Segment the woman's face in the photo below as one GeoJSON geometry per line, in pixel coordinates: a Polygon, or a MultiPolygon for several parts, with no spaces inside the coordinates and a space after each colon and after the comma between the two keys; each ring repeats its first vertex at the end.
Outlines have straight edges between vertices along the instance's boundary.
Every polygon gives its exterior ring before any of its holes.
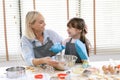
{"type": "Polygon", "coordinates": [[[35,22],[36,23],[32,24],[32,29],[35,31],[43,32],[45,28],[45,24],[46,26],[44,19],[45,18],[41,15],[37,15],[39,16],[37,17],[35,22]]]}
{"type": "Polygon", "coordinates": [[[81,30],[71,27],[68,27],[67,31],[70,38],[71,37],[77,39],[81,38],[80,37],[80,34],[81,30]]]}

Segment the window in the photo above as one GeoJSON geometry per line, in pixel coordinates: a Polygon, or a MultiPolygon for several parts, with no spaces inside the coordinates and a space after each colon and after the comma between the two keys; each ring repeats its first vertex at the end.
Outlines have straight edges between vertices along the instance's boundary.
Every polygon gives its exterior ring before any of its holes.
{"type": "MultiPolygon", "coordinates": [[[[96,29],[96,48],[97,54],[102,53],[106,54],[107,53],[119,53],[120,51],[120,44],[119,42],[120,38],[119,27],[120,29],[119,25],[120,27],[119,21],[120,17],[119,13],[120,15],[120,9],[119,11],[120,5],[120,0],[95,0],[96,2],[96,12],[95,10],[96,14],[96,27],[95,25],[96,29]]],[[[88,26],[89,31],[88,36],[89,39],[92,43],[93,49],[94,47],[94,41],[93,36],[94,38],[93,29],[94,31],[93,26],[93,0],[81,0],[81,18],[82,16],[85,20],[88,26]]]]}
{"type": "MultiPolygon", "coordinates": [[[[55,31],[62,36],[64,37],[62,38],[66,38],[68,36],[67,34],[67,30],[66,32],[67,28],[67,25],[66,27],[67,21],[67,0],[50,0],[52,1],[46,0],[35,0],[35,4],[34,4],[37,11],[41,12],[42,14],[45,18],[46,23],[46,27],[47,29],[51,29],[55,31]]],[[[25,16],[28,11],[33,10],[33,0],[29,0],[29,2],[26,0],[27,1],[23,0],[21,2],[22,6],[21,4],[22,10],[21,9],[22,13],[21,11],[22,15],[22,21],[23,25],[22,26],[24,31],[24,22],[25,16]]],[[[76,5],[78,0],[69,0],[69,14],[70,12],[69,16],[70,14],[69,18],[76,16],[76,10],[77,12],[76,8],[76,5]]]]}
{"type": "Polygon", "coordinates": [[[1,0],[0,2],[0,55],[4,55],[5,53],[5,44],[4,31],[4,23],[3,20],[4,22],[3,17],[3,8],[2,4],[3,4],[1,0]]]}
{"type": "MultiPolygon", "coordinates": [[[[3,2],[4,1],[0,1],[0,14],[1,20],[0,29],[1,33],[0,34],[1,36],[0,43],[4,45],[0,45],[0,56],[3,55],[2,59],[6,60],[6,50],[4,32],[4,27],[6,27],[7,41],[8,50],[8,54],[10,59],[9,60],[21,59],[20,58],[18,50],[20,45],[20,36],[21,32],[20,31],[22,26],[22,32],[24,35],[25,18],[26,15],[28,11],[34,10],[34,4],[36,8],[36,10],[37,10],[41,12],[45,18],[47,26],[46,24],[46,28],[48,29],[52,29],[56,31],[59,34],[65,38],[66,37],[67,37],[66,25],[67,23],[67,0],[54,0],[48,1],[50,0],[4,0],[5,4],[5,13],[6,17],[5,19],[6,23],[4,24],[7,26],[4,26],[3,5],[2,6],[3,2]],[[34,1],[36,2],[34,3],[33,1],[34,1]]],[[[76,16],[76,4],[77,0],[69,0],[69,8],[70,18],[76,16]]]]}
{"type": "Polygon", "coordinates": [[[96,48],[97,54],[102,53],[119,53],[120,51],[120,42],[119,44],[120,36],[119,30],[120,23],[119,25],[120,13],[120,9],[119,11],[120,5],[120,0],[2,0],[0,2],[1,6],[0,4],[0,36],[1,34],[0,41],[0,56],[2,56],[1,59],[6,60],[6,48],[5,41],[6,39],[7,41],[8,52],[10,60],[17,59],[18,59],[18,56],[11,56],[13,55],[17,55],[19,54],[18,49],[20,45],[20,36],[21,32],[20,31],[22,27],[22,33],[24,33],[25,20],[25,16],[28,11],[33,10],[35,5],[36,10],[40,11],[43,15],[45,17],[46,23],[46,28],[49,29],[55,30],[56,32],[65,38],[68,36],[66,31],[67,27],[66,26],[68,17],[69,15],[69,19],[76,16],[84,19],[88,27],[88,32],[87,36],[90,41],[92,45],[93,51],[94,49],[94,42],[95,44],[94,37],[94,23],[93,16],[94,18],[93,11],[93,1],[96,1],[96,8],[95,6],[96,12],[96,21],[95,19],[96,25],[95,24],[96,32],[96,48]],[[67,7],[67,1],[69,2],[69,5],[67,7]],[[69,14],[68,16],[67,10],[69,10],[69,14]],[[3,2],[5,2],[5,7],[4,7],[3,2]],[[4,13],[4,9],[3,8],[5,8],[5,13],[4,13]],[[5,33],[7,38],[7,39],[5,37],[5,33]],[[4,17],[4,15],[5,14],[6,17],[4,17]]]}
{"type": "Polygon", "coordinates": [[[1,4],[0,7],[1,8],[0,11],[0,20],[1,18],[0,25],[0,36],[1,34],[0,42],[1,46],[0,44],[0,56],[4,56],[2,57],[4,61],[6,53],[6,49],[8,49],[9,57],[10,59],[14,59],[12,55],[17,53],[17,50],[20,42],[18,41],[20,41],[19,30],[19,24],[20,26],[19,21],[19,13],[18,0],[5,0],[5,6],[6,7],[4,7],[3,6],[3,3],[4,1],[1,0],[0,3],[1,4]],[[4,40],[7,40],[7,47],[9,48],[6,48],[5,43],[6,41],[4,40]],[[5,13],[4,14],[3,7],[4,8],[6,8],[5,9],[5,13]],[[5,39],[5,35],[6,33],[6,37],[5,39]],[[5,15],[6,17],[3,16],[5,15]],[[5,25],[4,23],[5,20],[5,25]]]}
{"type": "Polygon", "coordinates": [[[119,32],[120,28],[119,25],[120,27],[119,21],[120,17],[119,13],[120,15],[119,7],[120,9],[120,1],[118,0],[100,0],[96,1],[96,24],[97,22],[96,26],[97,38],[96,36],[97,40],[96,38],[97,42],[97,48],[101,50],[98,50],[98,54],[99,52],[102,53],[100,52],[105,53],[103,52],[108,53],[119,53],[120,51],[120,46],[119,39],[120,41],[120,36],[119,32]]]}
{"type": "Polygon", "coordinates": [[[22,30],[22,34],[24,34],[25,21],[25,17],[28,11],[34,10],[33,5],[33,0],[20,0],[21,13],[21,18],[22,30]]]}
{"type": "MultiPolygon", "coordinates": [[[[67,5],[66,0],[55,0],[51,1],[45,0],[36,0],[36,10],[39,11],[44,15],[46,23],[46,27],[47,29],[51,29],[57,32],[58,34],[59,32],[61,36],[65,34],[66,34],[66,28],[67,16],[67,5]]],[[[66,37],[67,35],[64,36],[66,37]]]]}

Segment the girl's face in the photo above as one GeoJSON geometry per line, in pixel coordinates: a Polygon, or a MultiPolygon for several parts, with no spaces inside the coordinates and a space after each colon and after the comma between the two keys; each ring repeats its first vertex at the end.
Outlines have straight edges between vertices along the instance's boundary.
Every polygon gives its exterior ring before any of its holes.
{"type": "Polygon", "coordinates": [[[68,27],[67,31],[70,38],[71,37],[75,39],[79,39],[80,37],[81,30],[71,27],[68,27]]]}
{"type": "Polygon", "coordinates": [[[45,24],[46,26],[43,16],[39,15],[38,16],[34,24],[32,24],[32,29],[35,31],[43,32],[45,28],[45,24]]]}

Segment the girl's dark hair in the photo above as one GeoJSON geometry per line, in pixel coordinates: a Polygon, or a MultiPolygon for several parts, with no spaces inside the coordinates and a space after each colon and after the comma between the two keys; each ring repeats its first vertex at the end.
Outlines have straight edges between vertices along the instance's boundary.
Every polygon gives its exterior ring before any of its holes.
{"type": "Polygon", "coordinates": [[[79,34],[81,34],[80,40],[85,44],[88,56],[89,56],[89,46],[90,48],[89,44],[90,45],[89,41],[86,37],[85,34],[86,36],[87,30],[86,25],[84,19],[80,18],[73,18],[67,23],[67,27],[70,27],[68,28],[72,27],[83,31],[79,34]]]}

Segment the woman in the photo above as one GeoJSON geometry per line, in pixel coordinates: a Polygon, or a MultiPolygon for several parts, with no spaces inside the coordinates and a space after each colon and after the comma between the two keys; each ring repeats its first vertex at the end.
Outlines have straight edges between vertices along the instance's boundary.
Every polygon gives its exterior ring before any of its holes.
{"type": "MultiPolygon", "coordinates": [[[[59,63],[57,62],[52,60],[50,57],[55,55],[56,54],[51,51],[50,50],[51,47],[56,43],[61,43],[62,41],[62,37],[61,37],[55,32],[51,30],[46,30],[45,27],[46,23],[45,25],[45,20],[43,16],[40,12],[35,11],[32,11],[28,12],[26,16],[25,29],[25,34],[23,37],[22,35],[21,42],[22,55],[24,59],[28,65],[34,66],[42,64],[48,64],[52,66],[55,66],[59,63]]],[[[60,48],[62,48],[61,45],[60,48]]]]}

